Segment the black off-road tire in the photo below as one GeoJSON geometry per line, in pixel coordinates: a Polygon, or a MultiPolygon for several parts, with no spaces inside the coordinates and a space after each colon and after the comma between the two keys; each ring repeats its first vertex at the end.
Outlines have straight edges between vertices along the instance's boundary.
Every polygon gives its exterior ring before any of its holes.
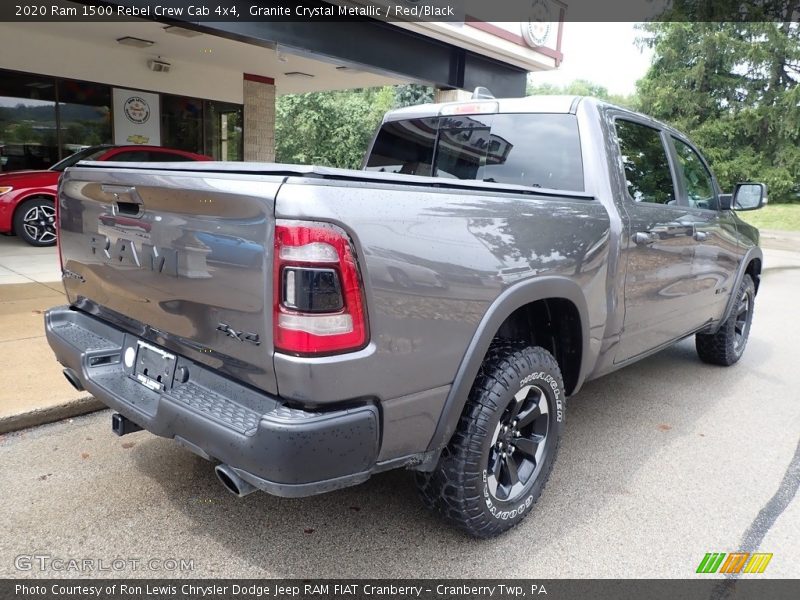
{"type": "Polygon", "coordinates": [[[737,292],[736,302],[732,313],[722,325],[716,334],[696,334],[696,350],[701,360],[707,363],[724,366],[730,366],[737,362],[742,356],[746,346],[752,321],[755,295],[755,285],[750,275],[745,274],[737,292]]]}
{"type": "MultiPolygon", "coordinates": [[[[531,347],[519,342],[499,341],[491,346],[474,384],[453,438],[444,450],[434,471],[427,473],[417,473],[417,485],[423,501],[428,507],[437,511],[448,521],[472,536],[483,538],[496,536],[517,525],[526,517],[541,494],[556,458],[559,439],[563,429],[565,410],[565,392],[562,375],[554,357],[541,347],[531,347]],[[507,499],[499,499],[501,477],[493,475],[492,458],[499,459],[497,435],[506,436],[502,429],[503,420],[512,417],[514,407],[522,403],[514,397],[534,393],[539,399],[525,400],[527,407],[538,402],[538,408],[547,407],[547,413],[541,411],[531,427],[547,428],[542,445],[543,453],[530,472],[530,478],[514,496],[512,484],[507,499]],[[493,492],[490,484],[492,480],[496,483],[493,492]]],[[[512,448],[508,460],[527,460],[530,448],[512,448]]],[[[524,415],[531,412],[523,410],[519,415],[520,430],[524,415]]],[[[521,467],[517,474],[521,481],[523,472],[521,467]]],[[[509,467],[505,467],[507,480],[509,467]]],[[[529,434],[536,440],[536,433],[529,434]]]]}

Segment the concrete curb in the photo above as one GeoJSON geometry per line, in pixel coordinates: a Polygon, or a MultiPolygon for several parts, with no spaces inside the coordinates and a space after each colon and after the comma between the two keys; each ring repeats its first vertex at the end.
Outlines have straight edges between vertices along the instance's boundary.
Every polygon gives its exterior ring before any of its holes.
{"type": "Polygon", "coordinates": [[[23,412],[16,414],[0,417],[0,435],[18,430],[37,426],[97,411],[107,407],[90,395],[75,400],[71,400],[55,406],[23,412]]]}

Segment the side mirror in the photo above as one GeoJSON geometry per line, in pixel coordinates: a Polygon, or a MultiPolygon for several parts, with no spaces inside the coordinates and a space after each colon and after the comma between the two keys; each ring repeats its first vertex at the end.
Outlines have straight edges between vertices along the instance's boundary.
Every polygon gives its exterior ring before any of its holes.
{"type": "Polygon", "coordinates": [[[737,183],[732,196],[732,209],[739,211],[755,210],[762,208],[767,202],[767,189],[766,184],[760,183],[737,183]]]}

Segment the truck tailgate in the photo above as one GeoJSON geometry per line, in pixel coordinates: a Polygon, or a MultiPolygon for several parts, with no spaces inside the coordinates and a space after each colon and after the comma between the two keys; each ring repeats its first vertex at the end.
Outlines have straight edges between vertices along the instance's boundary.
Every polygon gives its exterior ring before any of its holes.
{"type": "Polygon", "coordinates": [[[135,334],[268,392],[277,393],[272,357],[272,253],[274,230],[274,200],[283,177],[214,171],[212,162],[207,170],[179,171],[174,163],[72,168],[63,175],[59,188],[60,244],[65,288],[71,305],[110,321],[135,334]]]}

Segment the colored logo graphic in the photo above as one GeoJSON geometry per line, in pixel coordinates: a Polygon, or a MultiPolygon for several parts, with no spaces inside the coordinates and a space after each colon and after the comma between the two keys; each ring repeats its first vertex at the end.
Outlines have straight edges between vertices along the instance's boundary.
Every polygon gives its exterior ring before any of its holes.
{"type": "Polygon", "coordinates": [[[533,0],[530,11],[530,18],[528,22],[521,23],[523,38],[530,47],[539,47],[546,43],[550,33],[552,22],[554,21],[548,1],[549,0],[533,0]]]}
{"type": "Polygon", "coordinates": [[[720,573],[727,574],[752,573],[764,573],[773,556],[772,553],[740,553],[706,553],[704,557],[698,566],[696,572],[706,574],[720,573]]]}
{"type": "Polygon", "coordinates": [[[136,124],[144,124],[150,118],[150,107],[146,100],[138,96],[134,96],[127,99],[123,107],[124,114],[130,121],[136,124]]]}

